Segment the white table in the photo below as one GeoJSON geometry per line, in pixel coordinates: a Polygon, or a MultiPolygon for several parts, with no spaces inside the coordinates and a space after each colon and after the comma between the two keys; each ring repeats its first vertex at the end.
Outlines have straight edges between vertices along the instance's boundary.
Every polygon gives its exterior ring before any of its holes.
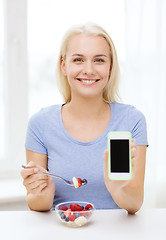
{"type": "Polygon", "coordinates": [[[55,212],[46,212],[22,211],[0,211],[0,239],[11,240],[15,239],[20,240],[34,240],[43,240],[54,239],[63,240],[76,239],[80,240],[84,239],[93,240],[100,239],[121,240],[119,239],[126,240],[132,239],[135,240],[144,240],[142,239],[150,240],[154,239],[161,240],[166,240],[166,209],[141,209],[137,214],[133,215],[128,215],[125,210],[96,210],[92,219],[88,224],[80,228],[72,228],[68,227],[60,222],[55,212]]]}

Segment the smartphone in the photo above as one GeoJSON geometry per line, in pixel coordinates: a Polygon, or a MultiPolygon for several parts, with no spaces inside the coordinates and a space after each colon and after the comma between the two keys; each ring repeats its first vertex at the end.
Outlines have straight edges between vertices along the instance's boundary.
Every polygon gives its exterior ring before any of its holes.
{"type": "Polygon", "coordinates": [[[108,137],[108,175],[111,180],[127,180],[131,179],[132,175],[132,168],[131,149],[131,141],[132,137],[130,132],[124,131],[126,132],[120,132],[117,131],[113,132],[109,132],[108,137]]]}

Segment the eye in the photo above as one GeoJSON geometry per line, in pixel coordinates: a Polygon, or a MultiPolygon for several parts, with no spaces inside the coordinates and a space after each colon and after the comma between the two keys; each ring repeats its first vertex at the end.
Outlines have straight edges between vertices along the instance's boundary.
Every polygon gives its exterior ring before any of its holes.
{"type": "Polygon", "coordinates": [[[83,60],[82,58],[76,58],[72,61],[80,63],[84,61],[83,60]]]}
{"type": "Polygon", "coordinates": [[[99,62],[100,63],[105,62],[104,59],[100,58],[98,58],[94,60],[96,61],[94,62],[99,62]]]}

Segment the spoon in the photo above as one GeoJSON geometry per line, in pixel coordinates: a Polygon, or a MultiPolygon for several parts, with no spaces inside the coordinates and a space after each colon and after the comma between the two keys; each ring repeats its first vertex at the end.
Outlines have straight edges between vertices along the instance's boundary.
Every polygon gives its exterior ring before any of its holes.
{"type": "MultiPolygon", "coordinates": [[[[64,181],[67,185],[74,186],[74,185],[73,181],[71,181],[67,180],[62,177],[49,173],[48,173],[41,171],[36,172],[38,173],[50,176],[57,178],[58,178],[64,181]]],[[[87,184],[87,180],[85,179],[83,179],[82,182],[83,185],[86,185],[87,184]]],[[[26,169],[26,166],[24,165],[22,165],[22,168],[26,169]]]]}

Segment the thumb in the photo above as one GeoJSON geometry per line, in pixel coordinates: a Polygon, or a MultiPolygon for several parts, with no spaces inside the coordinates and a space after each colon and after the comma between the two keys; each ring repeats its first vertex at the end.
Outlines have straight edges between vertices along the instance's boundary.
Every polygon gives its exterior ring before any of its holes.
{"type": "Polygon", "coordinates": [[[46,169],[41,166],[35,162],[34,161],[30,161],[27,165],[26,168],[34,168],[36,172],[39,171],[43,171],[47,172],[46,169]]]}
{"type": "Polygon", "coordinates": [[[36,166],[35,162],[31,161],[26,165],[26,168],[31,168],[36,167],[36,166]]]}

